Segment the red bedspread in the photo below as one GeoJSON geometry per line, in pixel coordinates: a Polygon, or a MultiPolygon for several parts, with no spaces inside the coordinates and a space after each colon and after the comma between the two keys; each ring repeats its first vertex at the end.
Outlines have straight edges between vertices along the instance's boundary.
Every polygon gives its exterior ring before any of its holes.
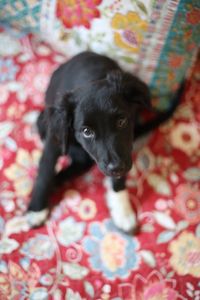
{"type": "MultiPolygon", "coordinates": [[[[104,177],[96,167],[84,176],[66,184],[52,199],[57,204],[45,226],[37,229],[28,230],[25,224],[21,224],[19,216],[25,211],[28,205],[42,147],[41,143],[34,127],[34,122],[43,104],[43,95],[52,71],[64,59],[61,55],[52,52],[46,45],[38,44],[31,49],[27,39],[20,50],[16,43],[4,45],[10,48],[12,56],[1,56],[0,61],[0,224],[0,299],[29,299],[33,300],[54,299],[77,300],[81,299],[122,300],[155,300],[200,299],[200,191],[199,187],[200,175],[200,135],[199,131],[200,111],[200,64],[196,64],[191,78],[187,83],[182,102],[173,119],[153,133],[150,137],[139,144],[133,155],[133,166],[128,179],[128,187],[133,205],[138,215],[140,229],[136,236],[129,236],[117,230],[110,218],[105,202],[104,177]],[[9,230],[5,228],[8,221],[10,222],[9,230]]],[[[58,166],[59,169],[65,161],[61,160],[58,166]]]]}

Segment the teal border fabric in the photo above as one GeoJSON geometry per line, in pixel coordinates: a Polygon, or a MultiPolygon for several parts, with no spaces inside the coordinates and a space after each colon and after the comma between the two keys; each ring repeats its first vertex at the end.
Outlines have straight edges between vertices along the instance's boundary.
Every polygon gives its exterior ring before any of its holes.
{"type": "Polygon", "coordinates": [[[178,7],[173,20],[166,40],[164,45],[150,84],[152,90],[152,94],[159,98],[157,98],[157,105],[163,109],[169,106],[170,100],[180,84],[185,77],[189,68],[191,67],[193,60],[199,46],[200,40],[200,0],[180,0],[178,7]]]}
{"type": "Polygon", "coordinates": [[[22,29],[25,32],[35,32],[35,33],[39,31],[40,23],[40,16],[41,12],[42,0],[32,1],[31,5],[28,1],[24,0],[16,0],[18,1],[13,0],[7,1],[9,0],[1,0],[0,3],[0,24],[7,27],[9,24],[10,28],[12,26],[22,29]]]}

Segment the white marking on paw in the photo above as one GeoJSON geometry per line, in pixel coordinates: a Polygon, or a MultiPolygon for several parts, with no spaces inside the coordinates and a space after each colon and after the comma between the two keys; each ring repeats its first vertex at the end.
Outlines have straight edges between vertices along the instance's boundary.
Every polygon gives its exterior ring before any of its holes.
{"type": "Polygon", "coordinates": [[[32,227],[42,225],[47,218],[49,211],[48,209],[45,209],[39,212],[33,212],[31,211],[21,216],[17,216],[11,219],[6,223],[5,228],[4,235],[7,236],[8,236],[15,233],[26,232],[32,228],[32,227]]]}
{"type": "Polygon", "coordinates": [[[27,219],[28,223],[31,227],[38,226],[42,225],[46,220],[49,213],[49,210],[47,209],[45,209],[38,212],[32,211],[27,212],[27,214],[25,215],[27,219]]]}
{"type": "Polygon", "coordinates": [[[112,189],[108,188],[106,194],[107,204],[109,208],[111,216],[115,225],[122,230],[126,232],[127,232],[131,231],[135,229],[137,225],[136,218],[135,214],[131,206],[129,195],[127,190],[123,190],[118,192],[113,191],[112,189]]]}

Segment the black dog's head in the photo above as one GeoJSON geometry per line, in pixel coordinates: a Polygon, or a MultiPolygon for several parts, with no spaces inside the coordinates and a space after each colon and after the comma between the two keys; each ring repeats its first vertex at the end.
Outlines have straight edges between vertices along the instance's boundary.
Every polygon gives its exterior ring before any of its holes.
{"type": "Polygon", "coordinates": [[[54,113],[54,128],[55,134],[60,136],[60,142],[67,148],[68,130],[71,128],[76,139],[95,161],[103,173],[109,176],[113,176],[120,177],[126,174],[130,169],[132,164],[131,155],[133,139],[134,123],[135,115],[139,106],[150,107],[150,94],[146,85],[139,79],[129,74],[117,70],[109,73],[105,79],[92,82],[85,86],[81,87],[70,93],[66,94],[59,107],[54,113]]]}

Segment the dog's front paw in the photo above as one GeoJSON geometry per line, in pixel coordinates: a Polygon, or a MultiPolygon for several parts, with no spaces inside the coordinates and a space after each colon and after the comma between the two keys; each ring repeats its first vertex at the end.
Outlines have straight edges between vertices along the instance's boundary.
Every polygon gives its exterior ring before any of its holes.
{"type": "Polygon", "coordinates": [[[40,211],[33,211],[29,210],[26,214],[25,216],[30,227],[38,227],[44,224],[47,218],[49,213],[49,209],[44,209],[40,211]]]}
{"type": "Polygon", "coordinates": [[[28,224],[33,228],[34,227],[38,227],[44,224],[48,216],[49,212],[49,210],[42,199],[36,195],[35,197],[33,196],[31,201],[28,207],[26,214],[24,215],[27,220],[28,224]]]}
{"type": "Polygon", "coordinates": [[[7,236],[8,236],[14,233],[25,232],[29,231],[32,228],[38,227],[42,225],[43,225],[46,220],[49,213],[49,211],[48,209],[44,209],[44,210],[38,212],[30,211],[23,215],[19,216],[17,216],[7,221],[6,225],[5,226],[4,235],[7,236]]]}
{"type": "Polygon", "coordinates": [[[128,192],[127,190],[123,190],[118,192],[108,189],[106,195],[107,202],[110,212],[112,218],[114,223],[117,227],[125,232],[131,232],[135,230],[136,230],[137,226],[136,217],[131,205],[129,197],[128,192]]]}

